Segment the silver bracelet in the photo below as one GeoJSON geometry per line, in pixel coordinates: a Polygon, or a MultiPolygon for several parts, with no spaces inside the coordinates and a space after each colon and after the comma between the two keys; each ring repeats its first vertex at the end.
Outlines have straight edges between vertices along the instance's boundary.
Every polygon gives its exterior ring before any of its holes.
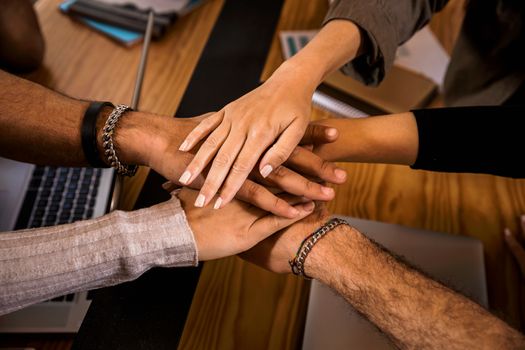
{"type": "Polygon", "coordinates": [[[126,112],[132,109],[128,106],[120,104],[116,106],[111,113],[106,121],[105,126],[104,124],[102,139],[103,137],[103,143],[104,153],[109,164],[116,170],[119,175],[129,176],[133,176],[137,172],[138,166],[134,165],[129,165],[121,163],[116,153],[114,146],[113,138],[115,130],[115,127],[120,117],[126,112]]]}
{"type": "Polygon", "coordinates": [[[313,233],[304,239],[301,244],[295,257],[289,261],[293,274],[309,279],[312,279],[304,273],[304,266],[306,258],[313,247],[321,238],[336,227],[343,224],[350,226],[348,222],[342,219],[337,218],[333,218],[327,222],[319,228],[313,233]]]}

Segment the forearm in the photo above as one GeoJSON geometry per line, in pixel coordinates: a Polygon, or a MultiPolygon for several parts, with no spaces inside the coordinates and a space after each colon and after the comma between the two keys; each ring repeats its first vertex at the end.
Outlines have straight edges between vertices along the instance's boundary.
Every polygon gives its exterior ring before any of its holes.
{"type": "Polygon", "coordinates": [[[318,242],[306,260],[306,273],[335,289],[350,303],[388,335],[400,348],[445,348],[450,349],[481,348],[492,349],[496,348],[515,349],[525,347],[525,341],[522,335],[473,302],[421,274],[398,260],[357,231],[346,226],[340,226],[318,242]]]}
{"type": "Polygon", "coordinates": [[[364,162],[371,163],[388,163],[410,165],[414,164],[418,153],[418,129],[413,113],[402,113],[393,115],[355,119],[330,119],[322,120],[317,123],[334,127],[339,130],[339,138],[334,142],[321,145],[315,148],[315,153],[327,160],[334,161],[364,162]]]}
{"type": "MultiPolygon", "coordinates": [[[[39,85],[9,74],[0,70],[0,130],[2,130],[0,140],[0,156],[16,160],[39,164],[69,166],[88,166],[82,149],[80,132],[83,118],[89,102],[75,99],[65,96],[39,85]]],[[[118,122],[114,138],[118,156],[123,163],[147,165],[151,150],[166,149],[170,145],[177,146],[196,123],[142,112],[127,112],[118,122]]],[[[97,121],[97,142],[99,154],[103,154],[102,143],[102,128],[106,119],[111,111],[111,107],[105,107],[99,115],[97,121]]]]}
{"type": "Polygon", "coordinates": [[[73,224],[0,234],[0,314],[7,313],[34,303],[69,293],[112,285],[134,279],[153,266],[188,266],[197,264],[197,253],[194,239],[178,199],[174,198],[154,207],[133,212],[114,212],[98,219],[82,221],[73,224]]]}
{"type": "Polygon", "coordinates": [[[290,80],[299,87],[307,88],[312,91],[322,82],[327,75],[336,70],[348,61],[354,59],[362,50],[360,29],[353,22],[346,20],[333,20],[325,25],[313,39],[301,50],[295,55],[283,63],[275,72],[270,79],[278,79],[285,78],[290,80]]]}

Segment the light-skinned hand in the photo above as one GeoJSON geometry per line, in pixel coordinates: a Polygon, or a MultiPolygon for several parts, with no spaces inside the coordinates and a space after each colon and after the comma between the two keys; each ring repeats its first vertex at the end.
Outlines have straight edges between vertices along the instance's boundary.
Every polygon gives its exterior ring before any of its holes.
{"type": "Polygon", "coordinates": [[[199,124],[188,136],[182,144],[179,150],[186,151],[194,149],[200,141],[204,140],[192,161],[188,166],[179,181],[184,184],[190,184],[211,164],[209,172],[197,198],[195,205],[204,206],[210,203],[215,194],[220,193],[214,205],[219,208],[227,203],[233,198],[256,165],[262,177],[266,178],[280,166],[287,161],[301,140],[307,128],[310,119],[311,99],[315,86],[300,83],[302,75],[292,69],[284,67],[259,87],[231,103],[199,124]]]}
{"type": "Polygon", "coordinates": [[[304,202],[300,197],[284,196],[284,200],[290,203],[299,213],[295,218],[290,219],[277,216],[235,199],[218,211],[209,207],[199,208],[193,205],[198,192],[190,189],[185,188],[175,193],[180,200],[190,226],[194,234],[196,242],[200,261],[211,260],[238,254],[251,248],[274,233],[311,214],[315,207],[313,201],[304,202]]]}

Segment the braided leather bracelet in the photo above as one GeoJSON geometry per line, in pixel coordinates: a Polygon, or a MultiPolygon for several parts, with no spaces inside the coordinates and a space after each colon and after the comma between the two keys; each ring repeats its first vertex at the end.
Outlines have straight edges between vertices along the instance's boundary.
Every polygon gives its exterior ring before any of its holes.
{"type": "Polygon", "coordinates": [[[114,148],[113,136],[115,127],[120,117],[127,111],[131,110],[130,106],[122,105],[117,105],[111,113],[106,121],[105,125],[103,129],[103,142],[104,152],[109,164],[116,170],[119,175],[129,176],[133,176],[137,171],[138,167],[135,165],[129,165],[121,163],[118,157],[114,148]]]}
{"type": "Polygon", "coordinates": [[[313,247],[321,238],[336,227],[340,225],[346,225],[350,226],[348,222],[342,219],[337,218],[333,218],[327,222],[310,235],[303,240],[299,248],[295,257],[289,261],[293,274],[304,277],[304,278],[311,279],[311,277],[307,276],[304,271],[304,266],[306,258],[313,247]]]}

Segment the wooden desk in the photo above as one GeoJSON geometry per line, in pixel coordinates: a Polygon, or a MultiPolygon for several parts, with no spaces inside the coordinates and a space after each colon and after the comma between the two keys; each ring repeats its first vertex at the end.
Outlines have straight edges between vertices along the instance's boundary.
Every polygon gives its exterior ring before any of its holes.
{"type": "MultiPolygon", "coordinates": [[[[487,175],[451,174],[416,171],[404,166],[360,164],[340,164],[348,171],[349,177],[347,183],[336,188],[337,196],[328,206],[333,213],[427,229],[466,235],[480,239],[484,243],[490,305],[497,314],[515,326],[521,327],[523,320],[523,286],[516,265],[502,243],[501,234],[504,227],[518,228],[518,216],[525,211],[525,182],[487,175]]],[[[292,276],[277,276],[234,257],[205,264],[188,318],[179,349],[294,349],[298,346],[304,321],[308,284],[292,276]]],[[[286,0],[277,30],[318,28],[326,12],[326,0],[286,0]]],[[[463,0],[451,1],[444,11],[433,19],[431,27],[450,53],[462,20],[463,0]]],[[[275,36],[264,73],[263,78],[271,74],[282,60],[279,43],[275,36]]],[[[332,117],[327,113],[314,109],[312,119],[332,117]]]]}

